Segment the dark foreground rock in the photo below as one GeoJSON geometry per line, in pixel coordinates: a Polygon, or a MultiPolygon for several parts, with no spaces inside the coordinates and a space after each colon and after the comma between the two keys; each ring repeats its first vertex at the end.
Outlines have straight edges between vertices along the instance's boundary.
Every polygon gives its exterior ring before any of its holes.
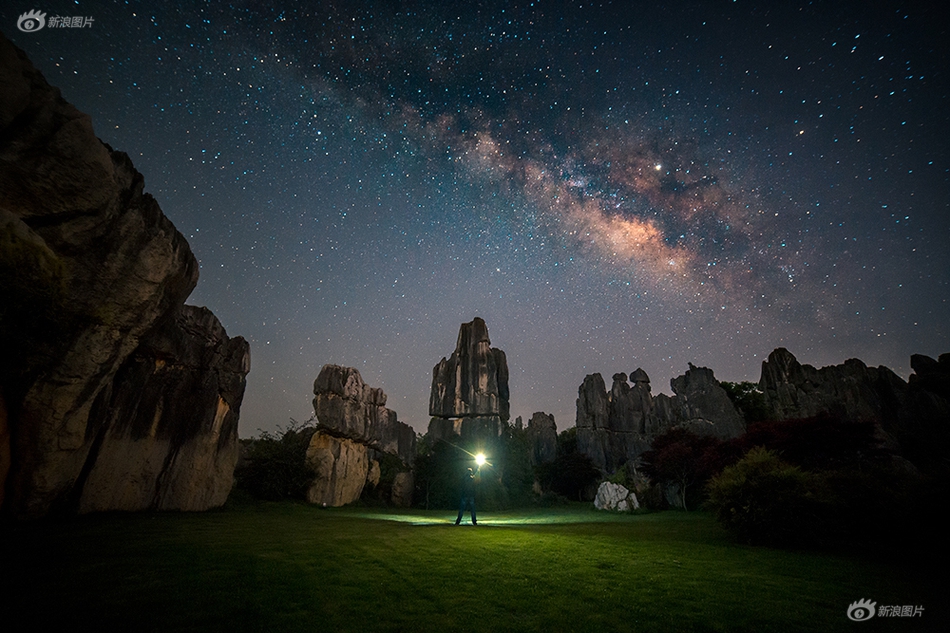
{"type": "MultiPolygon", "coordinates": [[[[110,403],[136,399],[138,394],[124,394],[126,376],[142,377],[126,365],[134,356],[142,362],[159,346],[143,342],[167,336],[158,330],[188,321],[183,304],[198,280],[198,265],[187,243],[144,188],[144,181],[127,156],[96,139],[90,118],[69,105],[30,63],[24,54],[0,34],[0,234],[0,375],[8,439],[0,449],[0,477],[4,471],[3,456],[9,454],[2,509],[18,517],[38,517],[57,509],[124,509],[141,506],[198,509],[221,503],[233,480],[224,455],[236,450],[237,436],[229,430],[236,421],[240,402],[231,378],[202,382],[202,388],[224,391],[193,396],[191,404],[210,403],[211,411],[183,408],[178,419],[158,411],[123,409],[130,417],[108,410],[110,403]],[[196,446],[207,420],[220,421],[219,428],[208,428],[221,461],[196,446]],[[129,454],[111,448],[123,437],[155,446],[139,445],[129,454]],[[149,494],[132,488],[158,477],[162,491],[149,494]],[[153,419],[154,439],[140,433],[144,419],[153,419]],[[113,462],[96,465],[102,450],[113,462]],[[124,477],[124,484],[105,482],[112,477],[124,477]],[[191,454],[198,462],[186,464],[191,454]]],[[[205,319],[206,334],[197,336],[199,350],[158,360],[171,364],[204,353],[206,337],[222,337],[209,346],[229,350],[247,374],[246,343],[230,343],[223,331],[205,319]]],[[[173,371],[160,378],[157,371],[147,389],[174,383],[173,371]]],[[[153,392],[141,398],[168,406],[170,401],[153,392]]]]}

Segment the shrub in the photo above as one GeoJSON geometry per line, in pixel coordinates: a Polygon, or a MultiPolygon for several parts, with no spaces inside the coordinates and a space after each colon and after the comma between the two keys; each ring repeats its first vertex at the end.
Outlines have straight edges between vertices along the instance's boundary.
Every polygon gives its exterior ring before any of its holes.
{"type": "Polygon", "coordinates": [[[819,481],[816,476],[781,460],[775,452],[755,446],[737,464],[727,467],[707,485],[708,498],[707,505],[714,511],[719,521],[742,542],[772,545],[795,545],[815,542],[820,534],[821,512],[819,497],[819,481]]]}
{"type": "Polygon", "coordinates": [[[259,438],[248,440],[242,440],[242,454],[240,462],[235,470],[236,485],[258,499],[273,501],[287,499],[304,499],[307,491],[314,477],[314,472],[305,464],[306,452],[315,428],[292,420],[290,425],[285,431],[278,427],[278,434],[262,431],[259,438]]]}

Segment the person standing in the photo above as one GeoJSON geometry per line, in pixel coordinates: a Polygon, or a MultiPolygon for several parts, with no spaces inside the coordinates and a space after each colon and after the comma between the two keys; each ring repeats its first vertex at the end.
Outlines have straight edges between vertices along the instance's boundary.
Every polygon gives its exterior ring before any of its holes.
{"type": "Polygon", "coordinates": [[[454,524],[459,526],[466,508],[470,511],[471,520],[473,525],[477,525],[475,502],[476,479],[477,473],[473,468],[469,467],[462,478],[461,485],[461,498],[458,516],[454,524]]]}

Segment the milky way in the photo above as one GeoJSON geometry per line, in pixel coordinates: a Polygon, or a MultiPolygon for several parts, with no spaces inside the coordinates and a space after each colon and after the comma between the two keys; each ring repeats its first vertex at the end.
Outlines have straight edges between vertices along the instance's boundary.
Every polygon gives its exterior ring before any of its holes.
{"type": "Polygon", "coordinates": [[[252,367],[240,425],[242,436],[310,417],[311,382],[324,362],[357,367],[370,385],[383,387],[401,419],[424,431],[431,368],[453,349],[459,324],[481,315],[511,364],[512,415],[551,412],[562,429],[573,424],[577,388],[587,373],[647,370],[658,393],[691,362],[712,367],[721,380],[757,380],[761,361],[774,347],[785,346],[803,361],[822,366],[855,357],[909,374],[909,354],[950,352],[950,176],[947,33],[935,9],[898,3],[535,3],[399,3],[385,2],[184,4],[175,8],[99,2],[46,5],[47,15],[92,17],[85,28],[47,28],[27,34],[15,27],[22,8],[2,9],[0,27],[72,102],[91,115],[98,135],[115,148],[129,153],[150,191],[189,241],[201,264],[201,280],[190,302],[210,306],[229,331],[252,342],[252,367]]]}

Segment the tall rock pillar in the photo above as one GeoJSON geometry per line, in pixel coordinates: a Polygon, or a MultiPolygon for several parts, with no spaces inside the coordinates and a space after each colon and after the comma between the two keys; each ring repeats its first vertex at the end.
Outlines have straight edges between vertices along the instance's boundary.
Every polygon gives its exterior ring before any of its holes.
{"type": "Polygon", "coordinates": [[[490,440],[498,437],[509,418],[509,406],[508,369],[506,355],[502,350],[492,348],[486,323],[483,319],[477,317],[471,322],[461,324],[455,351],[447,358],[443,358],[433,369],[429,411],[432,417],[428,433],[436,439],[457,435],[467,440],[472,439],[490,440]]]}

